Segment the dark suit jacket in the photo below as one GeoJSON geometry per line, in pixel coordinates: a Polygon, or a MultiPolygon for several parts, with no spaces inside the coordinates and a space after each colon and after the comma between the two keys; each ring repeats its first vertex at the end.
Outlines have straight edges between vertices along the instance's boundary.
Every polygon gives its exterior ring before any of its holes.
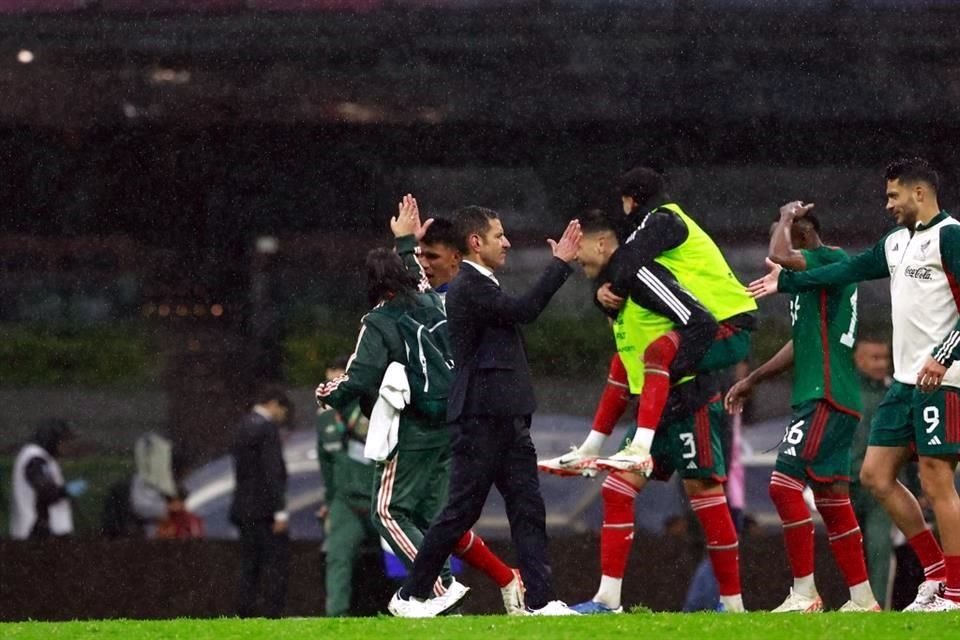
{"type": "Polygon", "coordinates": [[[506,294],[490,279],[465,262],[449,288],[446,299],[446,310],[455,366],[455,376],[449,393],[447,417],[450,422],[462,417],[484,415],[510,416],[532,414],[537,406],[520,325],[534,321],[573,270],[562,260],[554,258],[534,286],[524,296],[512,297],[506,294]]]}
{"type": "Polygon", "coordinates": [[[282,445],[276,425],[252,411],[242,418],[237,428],[232,449],[234,461],[236,483],[229,518],[233,524],[274,519],[274,513],[285,510],[285,496],[287,475],[282,453],[282,445]]]}

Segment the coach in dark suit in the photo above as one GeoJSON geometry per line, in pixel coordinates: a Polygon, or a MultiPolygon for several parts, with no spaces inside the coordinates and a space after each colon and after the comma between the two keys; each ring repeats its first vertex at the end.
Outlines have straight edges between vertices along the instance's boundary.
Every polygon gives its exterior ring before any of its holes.
{"type": "Polygon", "coordinates": [[[449,501],[427,533],[410,576],[396,597],[409,605],[407,612],[397,615],[418,615],[417,603],[428,598],[441,567],[459,539],[478,520],[491,487],[495,485],[504,498],[526,592],[528,612],[547,615],[568,614],[570,609],[555,599],[547,550],[544,503],[539,488],[535,451],[529,429],[536,402],[520,325],[534,321],[572,271],[568,263],[574,260],[581,235],[578,222],[571,222],[559,242],[549,241],[554,257],[536,284],[521,298],[506,295],[493,274],[503,265],[510,245],[496,212],[478,207],[465,207],[454,215],[464,261],[446,296],[446,310],[456,369],[447,405],[452,438],[452,466],[449,501]]]}
{"type": "Polygon", "coordinates": [[[241,548],[241,568],[237,594],[237,612],[240,617],[253,617],[259,582],[264,581],[264,597],[267,617],[279,617],[285,605],[289,559],[288,515],[285,509],[285,497],[287,476],[279,430],[290,418],[291,403],[283,390],[276,387],[268,387],[260,392],[252,409],[241,420],[236,430],[232,451],[235,468],[235,487],[229,517],[238,530],[241,548]]]}

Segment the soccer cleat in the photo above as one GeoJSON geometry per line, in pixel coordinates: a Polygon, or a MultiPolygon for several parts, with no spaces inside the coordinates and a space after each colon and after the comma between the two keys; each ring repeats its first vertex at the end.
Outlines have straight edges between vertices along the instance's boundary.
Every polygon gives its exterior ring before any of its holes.
{"type": "Polygon", "coordinates": [[[597,472],[592,463],[598,456],[583,452],[579,447],[573,446],[568,453],[552,458],[538,461],[538,469],[543,472],[566,477],[578,476],[593,477],[597,472]]]}
{"type": "Polygon", "coordinates": [[[581,615],[608,614],[623,614],[623,607],[612,608],[602,603],[593,600],[589,600],[572,606],[569,608],[581,615]]]}
{"type": "Polygon", "coordinates": [[[875,602],[870,607],[865,607],[856,603],[852,600],[849,600],[837,610],[840,612],[879,612],[882,610],[879,604],[875,602]]]}
{"type": "Polygon", "coordinates": [[[526,614],[534,616],[560,616],[581,615],[569,607],[563,602],[559,600],[549,601],[545,606],[538,609],[526,608],[526,614]]]}
{"type": "Polygon", "coordinates": [[[512,569],[514,576],[513,580],[505,586],[500,589],[502,596],[505,609],[507,615],[525,615],[524,593],[525,589],[520,573],[518,569],[512,569]]]}
{"type": "Polygon", "coordinates": [[[653,460],[647,447],[634,440],[617,453],[609,457],[596,459],[595,465],[598,469],[610,471],[627,471],[638,472],[649,477],[653,470],[653,460]]]}
{"type": "Polygon", "coordinates": [[[917,594],[913,602],[902,610],[905,612],[920,612],[927,611],[929,606],[933,604],[936,598],[942,597],[944,586],[942,582],[934,580],[926,580],[920,584],[917,594]]]}
{"type": "Polygon", "coordinates": [[[805,596],[796,592],[791,588],[789,594],[783,603],[771,611],[775,613],[797,612],[804,613],[814,613],[823,611],[823,603],[821,597],[816,594],[813,597],[805,596]]]}
{"type": "Polygon", "coordinates": [[[940,597],[939,595],[934,597],[933,601],[925,607],[924,612],[939,612],[956,611],[960,610],[960,603],[946,598],[940,597]]]}

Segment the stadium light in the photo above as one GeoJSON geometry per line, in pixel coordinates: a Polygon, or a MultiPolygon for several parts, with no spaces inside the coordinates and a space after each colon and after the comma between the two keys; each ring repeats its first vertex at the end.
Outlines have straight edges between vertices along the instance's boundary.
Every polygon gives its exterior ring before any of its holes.
{"type": "Polygon", "coordinates": [[[29,64],[33,62],[35,58],[34,54],[29,50],[23,49],[18,52],[17,57],[18,62],[25,64],[29,64]]]}

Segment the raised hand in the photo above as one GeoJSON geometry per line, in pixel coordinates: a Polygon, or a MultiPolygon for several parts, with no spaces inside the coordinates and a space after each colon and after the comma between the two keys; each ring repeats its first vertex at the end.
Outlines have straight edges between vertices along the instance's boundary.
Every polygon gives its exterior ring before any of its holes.
{"type": "Polygon", "coordinates": [[[747,291],[754,299],[758,299],[778,293],[778,280],[782,267],[773,262],[769,258],[765,258],[765,262],[769,272],[763,277],[753,281],[747,286],[747,291]]]}
{"type": "Polygon", "coordinates": [[[815,207],[815,203],[803,203],[802,201],[796,200],[788,203],[782,206],[779,211],[782,217],[799,218],[803,217],[808,212],[815,207]]]}
{"type": "Polygon", "coordinates": [[[411,194],[406,194],[398,204],[398,215],[390,219],[390,226],[393,233],[396,238],[408,235],[413,235],[417,241],[421,240],[429,227],[433,222],[432,218],[427,220],[421,224],[420,216],[417,201],[411,194]]]}
{"type": "Polygon", "coordinates": [[[583,234],[578,220],[575,219],[570,221],[559,241],[555,241],[552,239],[546,239],[554,256],[568,263],[575,259],[583,234]]]}

